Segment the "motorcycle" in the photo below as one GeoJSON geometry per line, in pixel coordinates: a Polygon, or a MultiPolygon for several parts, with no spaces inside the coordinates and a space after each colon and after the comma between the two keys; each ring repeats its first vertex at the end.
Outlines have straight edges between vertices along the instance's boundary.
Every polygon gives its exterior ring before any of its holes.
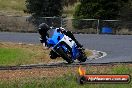
{"type": "Polygon", "coordinates": [[[69,63],[69,64],[74,62],[75,59],[76,61],[76,59],[81,62],[85,62],[87,58],[83,48],[78,48],[76,43],[69,37],[62,33],[56,29],[52,29],[52,33],[51,33],[49,38],[47,40],[47,44],[49,48],[51,48],[50,54],[50,58],[52,59],[56,59],[57,57],[61,57],[69,63]]]}

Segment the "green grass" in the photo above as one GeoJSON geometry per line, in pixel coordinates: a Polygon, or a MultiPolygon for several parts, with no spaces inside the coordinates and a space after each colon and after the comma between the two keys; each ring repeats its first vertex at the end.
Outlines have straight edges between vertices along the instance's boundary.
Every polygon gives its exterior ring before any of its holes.
{"type": "Polygon", "coordinates": [[[30,60],[32,53],[23,49],[13,48],[15,49],[11,48],[0,48],[0,65],[19,65],[23,63],[25,63],[29,60],[30,60]]]}
{"type": "Polygon", "coordinates": [[[129,67],[125,65],[122,65],[118,66],[114,67],[116,68],[111,69],[111,73],[118,74],[125,74],[130,73],[132,76],[132,66],[129,67]]]}
{"type": "Polygon", "coordinates": [[[25,81],[21,80],[20,82],[20,80],[18,81],[6,82],[0,83],[0,88],[131,88],[132,86],[132,82],[128,84],[87,84],[81,85],[77,83],[77,76],[73,75],[70,75],[66,76],[60,77],[53,79],[47,79],[49,78],[41,79],[33,79],[35,78],[26,79],[25,81]]]}
{"type": "Polygon", "coordinates": [[[11,11],[23,11],[25,8],[25,0],[0,0],[0,10],[11,11]]]}
{"type": "MultiPolygon", "coordinates": [[[[78,77],[77,73],[73,74],[73,73],[71,74],[63,75],[63,77],[49,78],[28,78],[20,80],[14,81],[1,81],[0,84],[0,88],[132,88],[132,82],[131,82],[128,84],[87,84],[81,85],[77,83],[77,77],[78,77]]],[[[103,72],[108,74],[110,73],[115,74],[119,73],[117,74],[131,74],[132,77],[132,66],[131,68],[132,64],[130,67],[127,65],[119,65],[112,67],[112,70],[111,67],[108,66],[106,69],[110,70],[106,72],[106,70],[103,70],[103,72]],[[123,68],[124,70],[124,71],[122,70],[123,68]]],[[[89,67],[90,70],[93,67],[89,67]]],[[[91,71],[90,71],[89,74],[93,72],[91,71]]],[[[99,69],[101,68],[100,66],[99,69]]]]}

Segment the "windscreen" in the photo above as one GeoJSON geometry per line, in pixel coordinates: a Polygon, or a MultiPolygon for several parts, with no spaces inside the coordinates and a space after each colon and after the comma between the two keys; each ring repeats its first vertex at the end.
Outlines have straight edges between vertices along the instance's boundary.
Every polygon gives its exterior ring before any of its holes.
{"type": "Polygon", "coordinates": [[[57,28],[52,28],[49,30],[48,31],[49,38],[51,38],[53,35],[56,29],[57,28]]]}

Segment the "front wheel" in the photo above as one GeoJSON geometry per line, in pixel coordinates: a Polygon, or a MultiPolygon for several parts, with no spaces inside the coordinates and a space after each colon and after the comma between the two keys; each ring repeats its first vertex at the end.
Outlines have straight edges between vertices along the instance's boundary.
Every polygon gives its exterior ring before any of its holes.
{"type": "Polygon", "coordinates": [[[60,56],[70,64],[71,63],[73,63],[73,60],[64,52],[63,48],[59,48],[57,51],[60,56]]]}

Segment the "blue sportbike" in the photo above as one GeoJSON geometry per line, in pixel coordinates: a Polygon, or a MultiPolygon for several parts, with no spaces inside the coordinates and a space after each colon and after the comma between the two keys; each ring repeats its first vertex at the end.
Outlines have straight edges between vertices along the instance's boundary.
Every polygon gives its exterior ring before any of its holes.
{"type": "Polygon", "coordinates": [[[69,63],[73,63],[76,59],[81,62],[85,62],[87,58],[85,52],[84,52],[85,50],[81,48],[78,48],[76,43],[69,37],[62,33],[56,29],[51,29],[53,30],[49,32],[49,36],[50,35],[47,40],[47,44],[49,48],[51,48],[50,54],[50,58],[52,59],[56,59],[57,57],[61,57],[69,63]]]}

